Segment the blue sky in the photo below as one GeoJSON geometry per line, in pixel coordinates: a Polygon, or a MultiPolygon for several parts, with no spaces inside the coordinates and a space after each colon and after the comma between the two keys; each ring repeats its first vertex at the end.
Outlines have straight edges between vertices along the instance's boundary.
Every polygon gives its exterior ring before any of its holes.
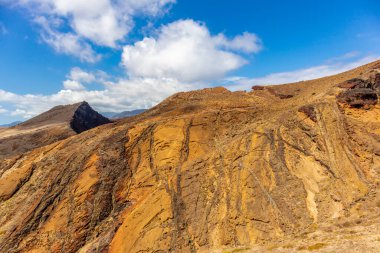
{"type": "Polygon", "coordinates": [[[150,107],[175,92],[219,85],[224,85],[232,90],[247,89],[254,84],[271,84],[309,79],[336,73],[380,58],[380,2],[376,0],[336,1],[304,1],[207,0],[140,0],[32,0],[28,1],[14,0],[0,0],[0,124],[29,118],[55,105],[71,103],[86,100],[100,111],[119,111],[150,107]]]}

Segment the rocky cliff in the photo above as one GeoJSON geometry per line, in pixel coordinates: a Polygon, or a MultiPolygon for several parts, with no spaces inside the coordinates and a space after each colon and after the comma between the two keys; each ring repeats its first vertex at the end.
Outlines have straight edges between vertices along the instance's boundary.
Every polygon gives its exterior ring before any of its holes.
{"type": "Polygon", "coordinates": [[[311,81],[255,89],[251,92],[231,92],[223,88],[216,88],[176,94],[137,117],[102,126],[37,149],[23,155],[6,159],[0,164],[0,252],[215,252],[240,251],[263,252],[268,251],[281,252],[318,250],[329,252],[376,252],[380,246],[380,178],[380,107],[373,94],[378,98],[376,74],[380,72],[380,61],[341,74],[311,81]],[[371,96],[351,95],[350,90],[371,89],[371,96]],[[362,81],[370,85],[361,88],[362,81]]]}
{"type": "Polygon", "coordinates": [[[111,121],[97,112],[93,110],[87,102],[83,102],[79,104],[72,116],[70,120],[70,125],[73,130],[77,133],[80,133],[105,124],[111,123],[111,121]]]}

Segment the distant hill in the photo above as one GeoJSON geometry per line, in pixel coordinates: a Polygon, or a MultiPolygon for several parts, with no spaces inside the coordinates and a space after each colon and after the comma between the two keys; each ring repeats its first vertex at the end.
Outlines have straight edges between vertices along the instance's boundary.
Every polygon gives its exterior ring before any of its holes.
{"type": "Polygon", "coordinates": [[[138,110],[126,111],[122,112],[117,114],[112,117],[112,119],[117,119],[130,117],[135,116],[142,113],[146,111],[146,109],[136,109],[138,110]]]}
{"type": "Polygon", "coordinates": [[[146,111],[146,109],[137,109],[135,110],[129,111],[125,111],[120,113],[112,112],[106,112],[100,113],[104,116],[111,119],[118,119],[130,117],[135,116],[142,113],[146,111]]]}
{"type": "Polygon", "coordinates": [[[31,119],[16,125],[15,127],[1,129],[0,134],[0,158],[24,153],[30,150],[50,144],[104,124],[110,123],[111,121],[94,110],[91,107],[87,102],[83,102],[75,104],[61,106],[57,106],[31,119]]]}
{"type": "Polygon", "coordinates": [[[66,123],[70,123],[71,129],[78,133],[88,130],[95,127],[106,123],[110,123],[110,120],[92,109],[90,105],[86,102],[76,103],[78,104],[67,105],[63,105],[57,106],[27,121],[20,124],[19,127],[37,127],[49,125],[53,124],[66,123]]]}
{"type": "Polygon", "coordinates": [[[12,127],[18,125],[22,123],[22,121],[16,121],[11,123],[0,125],[0,127],[12,127]]]}

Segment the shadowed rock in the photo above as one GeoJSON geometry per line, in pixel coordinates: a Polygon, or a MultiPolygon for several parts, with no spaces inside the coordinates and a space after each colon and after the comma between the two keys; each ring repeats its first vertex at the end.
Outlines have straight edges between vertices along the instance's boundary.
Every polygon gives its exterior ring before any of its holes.
{"type": "Polygon", "coordinates": [[[72,116],[72,118],[70,121],[70,125],[73,130],[78,133],[82,133],[83,132],[101,125],[111,123],[111,121],[97,112],[93,110],[87,102],[82,102],[77,108],[72,116]]]}
{"type": "Polygon", "coordinates": [[[359,78],[355,78],[344,82],[338,85],[338,87],[347,89],[362,88],[370,88],[371,86],[370,82],[364,80],[359,78]]]}
{"type": "Polygon", "coordinates": [[[342,93],[338,96],[338,101],[342,103],[345,103],[353,107],[358,108],[359,108],[372,105],[376,105],[377,103],[378,98],[376,93],[374,90],[367,88],[355,88],[342,93]]]}
{"type": "Polygon", "coordinates": [[[339,102],[342,103],[347,104],[352,107],[359,108],[371,106],[376,105],[378,101],[378,97],[380,93],[380,74],[371,72],[365,81],[361,78],[355,78],[351,79],[339,84],[338,87],[341,88],[348,89],[340,93],[337,97],[339,102]]]}
{"type": "Polygon", "coordinates": [[[304,106],[300,107],[299,112],[302,112],[308,116],[312,121],[317,122],[317,113],[315,111],[314,107],[310,105],[306,105],[308,106],[304,106]]]}
{"type": "Polygon", "coordinates": [[[259,90],[264,90],[265,88],[265,86],[257,85],[253,86],[252,85],[252,90],[256,91],[259,90]]]}
{"type": "Polygon", "coordinates": [[[377,93],[379,94],[380,92],[380,73],[379,73],[377,74],[376,74],[374,82],[374,86],[373,86],[377,93]]]}

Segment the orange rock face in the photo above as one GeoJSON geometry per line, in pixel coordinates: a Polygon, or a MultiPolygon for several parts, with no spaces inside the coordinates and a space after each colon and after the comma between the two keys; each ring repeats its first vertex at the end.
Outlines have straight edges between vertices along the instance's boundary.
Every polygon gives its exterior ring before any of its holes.
{"type": "MultiPolygon", "coordinates": [[[[310,250],[315,248],[335,251],[340,247],[337,235],[343,231],[347,222],[366,235],[365,231],[376,237],[379,225],[380,121],[380,109],[377,104],[365,109],[349,107],[338,102],[336,97],[343,90],[337,86],[343,82],[374,71],[374,63],[336,76],[305,82],[270,87],[249,92],[231,92],[223,88],[217,88],[176,94],[141,115],[99,127],[94,129],[4,160],[0,166],[0,252],[218,252],[229,249],[249,250],[253,252],[265,252],[278,247],[310,250]],[[332,241],[312,242],[307,235],[317,231],[313,238],[324,238],[327,233],[332,241]],[[277,94],[287,94],[286,99],[277,94]]],[[[358,235],[349,240],[361,242],[367,253],[380,242],[372,239],[372,247],[358,235]]]]}

